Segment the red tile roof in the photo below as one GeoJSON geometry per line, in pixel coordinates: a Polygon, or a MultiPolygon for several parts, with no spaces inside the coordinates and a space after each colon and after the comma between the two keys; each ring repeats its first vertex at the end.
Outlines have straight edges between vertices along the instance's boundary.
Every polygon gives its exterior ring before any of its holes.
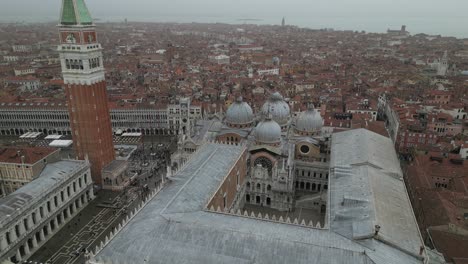
{"type": "Polygon", "coordinates": [[[16,164],[22,163],[21,157],[24,156],[24,164],[33,164],[43,159],[49,155],[59,150],[54,148],[44,147],[28,147],[24,148],[14,147],[10,147],[8,148],[0,148],[0,162],[11,163],[18,163],[16,164]]]}
{"type": "Polygon", "coordinates": [[[446,260],[457,264],[464,263],[468,263],[468,236],[459,235],[452,231],[452,232],[446,227],[438,227],[436,228],[430,228],[429,231],[433,241],[436,249],[444,254],[446,260]]]}

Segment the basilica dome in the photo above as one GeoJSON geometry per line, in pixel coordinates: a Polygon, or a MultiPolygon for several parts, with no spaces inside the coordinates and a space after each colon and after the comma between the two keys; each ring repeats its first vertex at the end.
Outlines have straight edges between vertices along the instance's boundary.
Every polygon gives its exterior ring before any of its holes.
{"type": "Polygon", "coordinates": [[[296,121],[296,129],[299,134],[303,134],[308,135],[316,133],[320,131],[323,126],[323,120],[319,112],[315,109],[313,105],[310,105],[308,110],[300,114],[296,121]]]}
{"type": "Polygon", "coordinates": [[[269,144],[275,144],[280,143],[281,139],[281,128],[279,124],[270,118],[266,118],[266,119],[258,124],[255,130],[255,140],[260,143],[269,144]]]}
{"type": "Polygon", "coordinates": [[[282,127],[286,126],[289,120],[290,116],[290,109],[288,103],[284,101],[283,97],[278,92],[274,92],[270,97],[265,103],[262,108],[262,114],[265,116],[270,116],[271,114],[272,119],[278,123],[282,127]]]}
{"type": "Polygon", "coordinates": [[[241,127],[250,126],[250,125],[254,120],[253,110],[252,109],[249,105],[249,104],[243,101],[242,97],[239,97],[228,109],[226,113],[226,118],[225,120],[228,125],[233,126],[237,126],[241,127]]]}

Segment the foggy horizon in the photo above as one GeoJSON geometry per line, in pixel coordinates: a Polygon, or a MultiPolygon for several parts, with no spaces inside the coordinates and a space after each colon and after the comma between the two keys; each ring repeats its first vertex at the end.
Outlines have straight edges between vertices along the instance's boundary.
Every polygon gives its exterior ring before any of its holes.
{"type": "MultiPolygon", "coordinates": [[[[187,23],[191,22],[243,24],[242,18],[259,19],[251,23],[266,24],[280,24],[281,18],[285,16],[287,24],[311,28],[334,28],[338,30],[365,30],[371,32],[385,32],[388,28],[397,29],[404,23],[411,33],[441,34],[447,36],[468,37],[468,30],[463,25],[468,23],[464,10],[468,9],[468,2],[459,0],[435,1],[414,0],[409,3],[402,0],[352,0],[309,1],[303,0],[281,1],[256,0],[252,1],[244,0],[234,1],[224,0],[220,1],[210,0],[197,1],[177,0],[169,2],[158,0],[135,0],[131,2],[120,0],[86,0],[88,7],[94,18],[103,22],[110,21],[121,21],[126,18],[130,21],[161,22],[176,22],[187,23]]],[[[1,22],[25,22],[52,21],[58,19],[61,4],[61,0],[46,0],[42,1],[24,0],[2,2],[1,22]]]]}

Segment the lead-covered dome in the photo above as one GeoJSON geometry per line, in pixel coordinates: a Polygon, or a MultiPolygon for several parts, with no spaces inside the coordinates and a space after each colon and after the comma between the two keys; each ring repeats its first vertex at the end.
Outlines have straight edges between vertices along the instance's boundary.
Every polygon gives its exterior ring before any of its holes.
{"type": "Polygon", "coordinates": [[[230,126],[239,127],[246,127],[250,126],[253,122],[254,120],[254,116],[253,111],[249,104],[243,101],[242,97],[239,97],[228,109],[226,113],[226,120],[225,118],[226,123],[230,126]]]}
{"type": "Polygon", "coordinates": [[[275,144],[280,143],[281,139],[281,128],[279,124],[270,118],[266,118],[266,119],[258,124],[255,130],[255,139],[258,143],[269,144],[275,144]]]}
{"type": "Polygon", "coordinates": [[[265,116],[270,116],[271,114],[272,119],[275,121],[282,127],[286,126],[289,120],[290,116],[290,109],[288,103],[284,101],[283,97],[278,92],[274,92],[270,97],[264,104],[262,108],[262,114],[265,116]]]}
{"type": "Polygon", "coordinates": [[[308,109],[307,111],[301,113],[297,119],[296,122],[296,127],[295,127],[298,133],[301,134],[307,135],[314,134],[320,132],[323,126],[323,120],[319,112],[315,109],[313,105],[311,104],[308,109]]]}

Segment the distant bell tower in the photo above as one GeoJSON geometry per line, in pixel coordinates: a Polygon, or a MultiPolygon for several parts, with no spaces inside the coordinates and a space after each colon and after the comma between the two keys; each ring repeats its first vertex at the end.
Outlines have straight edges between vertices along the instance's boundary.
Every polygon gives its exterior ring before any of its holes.
{"type": "Polygon", "coordinates": [[[449,68],[448,59],[448,53],[449,52],[445,51],[443,56],[439,61],[438,65],[437,66],[437,75],[440,76],[446,76],[449,68]]]}
{"type": "Polygon", "coordinates": [[[102,47],[97,41],[97,36],[94,23],[84,1],[85,0],[63,0],[60,21],[58,26],[59,30],[60,44],[58,48],[60,56],[62,72],[67,99],[74,147],[79,159],[89,159],[91,166],[91,172],[93,180],[96,184],[101,185],[101,174],[102,168],[110,163],[115,157],[109,111],[102,51],[102,47]]]}
{"type": "Polygon", "coordinates": [[[281,24],[284,28],[285,24],[285,18],[283,16],[282,20],[282,24],[281,24]]]}
{"type": "Polygon", "coordinates": [[[406,25],[402,25],[401,28],[401,33],[406,33],[406,25]]]}

